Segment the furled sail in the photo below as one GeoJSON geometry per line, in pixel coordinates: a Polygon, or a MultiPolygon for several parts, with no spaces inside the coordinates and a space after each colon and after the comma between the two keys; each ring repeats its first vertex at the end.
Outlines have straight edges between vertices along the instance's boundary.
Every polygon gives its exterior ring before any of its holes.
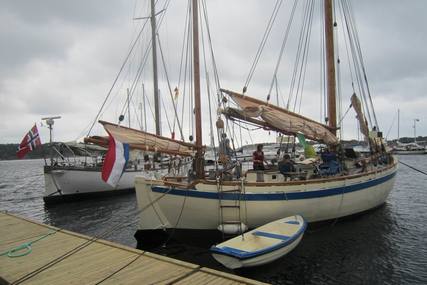
{"type": "Polygon", "coordinates": [[[296,135],[297,133],[301,133],[307,138],[314,140],[323,142],[329,145],[338,145],[338,138],[331,132],[329,127],[325,125],[300,115],[270,104],[266,102],[237,93],[232,91],[221,89],[221,91],[229,95],[240,108],[241,109],[227,108],[224,113],[228,116],[235,117],[252,122],[267,128],[287,134],[296,135]]]}
{"type": "MultiPolygon", "coordinates": [[[[128,143],[131,148],[135,149],[139,149],[144,151],[165,153],[168,154],[186,156],[193,156],[196,150],[193,144],[183,142],[152,134],[142,131],[121,126],[103,121],[98,121],[104,126],[105,130],[109,133],[116,139],[124,143],[128,143]]],[[[100,145],[108,145],[108,138],[98,137],[85,138],[85,140],[100,145]]]]}
{"type": "Polygon", "coordinates": [[[365,136],[365,140],[368,141],[369,135],[369,130],[367,122],[365,117],[362,111],[362,108],[360,100],[358,98],[355,93],[351,96],[351,103],[357,115],[357,117],[359,124],[361,133],[365,136]]]}

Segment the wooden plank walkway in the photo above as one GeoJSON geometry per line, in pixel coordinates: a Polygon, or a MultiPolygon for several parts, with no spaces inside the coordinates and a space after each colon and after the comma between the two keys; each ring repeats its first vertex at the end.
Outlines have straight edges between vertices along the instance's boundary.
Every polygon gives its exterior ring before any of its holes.
{"type": "Polygon", "coordinates": [[[214,270],[196,265],[103,240],[93,241],[93,238],[65,230],[42,224],[6,213],[0,213],[0,265],[0,284],[117,284],[253,284],[266,284],[257,281],[214,270]],[[33,241],[51,232],[51,234],[33,243],[31,253],[21,257],[8,257],[5,252],[24,243],[33,241]],[[63,259],[63,255],[77,248],[81,249],[63,259]]]}

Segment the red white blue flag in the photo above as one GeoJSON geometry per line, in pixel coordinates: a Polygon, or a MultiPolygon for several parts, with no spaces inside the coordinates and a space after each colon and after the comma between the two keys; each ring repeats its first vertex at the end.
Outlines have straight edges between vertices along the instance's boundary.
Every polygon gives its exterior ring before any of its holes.
{"type": "Polygon", "coordinates": [[[114,187],[116,187],[125,169],[127,162],[129,159],[129,144],[123,143],[119,141],[109,134],[109,146],[104,162],[102,169],[102,179],[107,183],[114,187]]]}
{"type": "Polygon", "coordinates": [[[21,142],[16,153],[17,157],[20,159],[24,158],[24,157],[28,152],[32,151],[42,144],[41,143],[41,142],[38,130],[36,124],[31,128],[31,129],[24,137],[21,142]]]}

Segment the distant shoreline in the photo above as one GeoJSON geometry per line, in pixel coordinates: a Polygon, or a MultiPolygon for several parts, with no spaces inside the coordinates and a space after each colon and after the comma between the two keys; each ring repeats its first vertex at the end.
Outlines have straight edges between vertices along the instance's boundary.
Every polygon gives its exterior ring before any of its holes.
{"type": "MultiPolygon", "coordinates": [[[[17,143],[10,143],[6,144],[0,144],[0,161],[5,160],[18,160],[16,154],[19,144],[17,143]]],[[[25,157],[25,159],[44,159],[44,153],[46,158],[49,153],[49,144],[43,144],[42,147],[28,153],[25,157]]],[[[401,143],[407,143],[414,142],[414,137],[403,137],[399,139],[401,143]]],[[[417,136],[417,142],[425,144],[427,143],[427,136],[417,136]]],[[[348,141],[343,141],[344,143],[353,144],[359,144],[363,143],[356,140],[346,140],[348,141]]],[[[388,141],[388,143],[396,143],[396,139],[388,141]]]]}

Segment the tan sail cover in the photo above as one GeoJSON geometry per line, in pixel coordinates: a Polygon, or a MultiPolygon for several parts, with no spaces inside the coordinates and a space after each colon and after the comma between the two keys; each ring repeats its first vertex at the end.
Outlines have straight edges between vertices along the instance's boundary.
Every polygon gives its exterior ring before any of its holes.
{"type": "Polygon", "coordinates": [[[369,130],[367,122],[365,117],[362,111],[362,108],[361,103],[356,94],[353,94],[351,97],[351,103],[357,115],[357,120],[358,118],[361,133],[365,136],[365,140],[368,141],[369,135],[369,130]]]}
{"type": "Polygon", "coordinates": [[[227,90],[221,89],[221,91],[229,95],[238,106],[242,109],[237,111],[239,114],[251,119],[256,118],[262,118],[261,125],[265,126],[269,126],[273,129],[284,133],[296,135],[298,133],[302,133],[307,138],[318,141],[321,141],[329,145],[334,145],[338,144],[338,139],[330,130],[328,126],[322,124],[310,119],[260,100],[246,96],[227,90]]]}
{"type": "Polygon", "coordinates": [[[182,142],[138,130],[125,127],[103,121],[99,121],[104,127],[106,131],[112,135],[116,139],[124,143],[128,143],[131,148],[143,150],[153,152],[157,152],[178,155],[186,156],[190,156],[194,155],[196,149],[194,145],[189,143],[182,142]]]}

